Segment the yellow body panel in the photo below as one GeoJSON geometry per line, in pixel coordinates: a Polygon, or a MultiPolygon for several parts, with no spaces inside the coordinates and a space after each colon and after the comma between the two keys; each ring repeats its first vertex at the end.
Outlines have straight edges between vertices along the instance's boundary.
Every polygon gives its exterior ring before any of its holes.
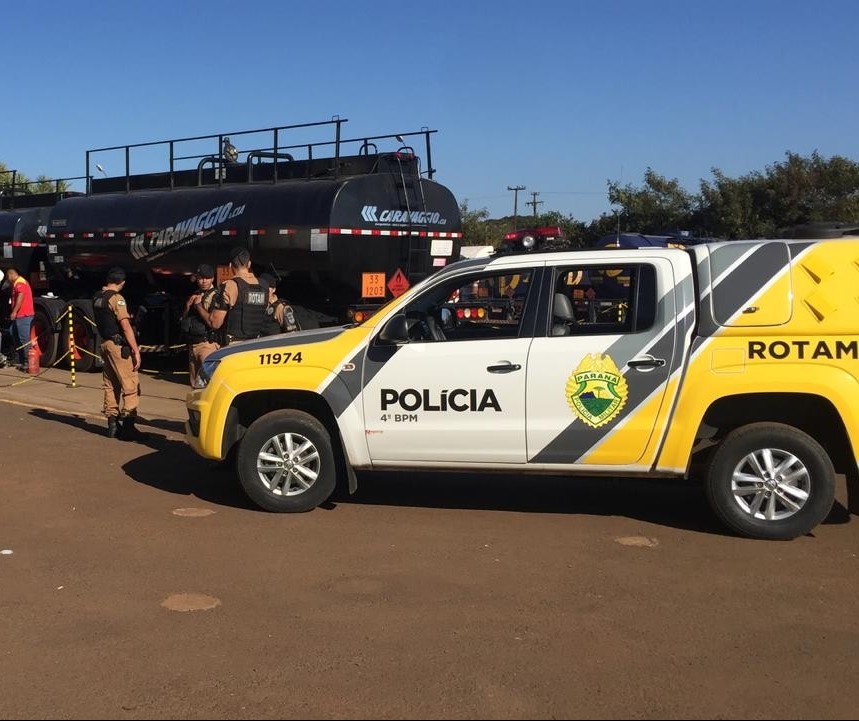
{"type": "MultiPolygon", "coordinates": [[[[724,326],[714,337],[700,339],[686,370],[679,398],[657,465],[660,471],[686,470],[699,424],[712,404],[728,396],[753,393],[798,393],[815,395],[830,401],[841,416],[850,439],[859,439],[859,366],[857,351],[859,343],[859,243],[843,241],[817,242],[799,257],[752,302],[761,309],[775,307],[786,292],[791,292],[792,312],[788,323],[761,327],[724,326]],[[788,279],[792,285],[786,290],[788,279]]],[[[739,317],[762,318],[757,313],[739,317]]]]}
{"type": "Polygon", "coordinates": [[[346,329],[333,338],[313,342],[311,337],[306,344],[294,343],[299,337],[284,335],[284,347],[255,348],[250,344],[248,349],[233,353],[222,360],[206,389],[192,391],[187,398],[188,409],[200,413],[200,435],[195,438],[189,434],[189,442],[198,453],[206,458],[221,459],[222,441],[227,415],[235,398],[245,393],[259,391],[300,390],[320,393],[363,343],[373,328],[369,325],[346,329]],[[265,363],[265,357],[274,353],[291,354],[292,359],[300,352],[302,361],[277,364],[265,363]]]}

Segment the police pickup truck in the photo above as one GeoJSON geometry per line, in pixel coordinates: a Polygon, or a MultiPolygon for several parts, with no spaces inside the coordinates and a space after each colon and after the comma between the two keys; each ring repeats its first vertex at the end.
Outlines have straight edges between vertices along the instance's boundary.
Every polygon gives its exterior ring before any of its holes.
{"type": "Polygon", "coordinates": [[[355,469],[485,470],[599,476],[679,477],[702,483],[715,514],[734,532],[759,539],[790,539],[807,533],[825,519],[834,502],[836,470],[855,478],[859,435],[859,341],[858,330],[859,240],[717,242],[690,247],[567,251],[474,259],[449,265],[389,303],[363,324],[293,333],[231,345],[210,356],[188,401],[187,441],[199,454],[215,460],[235,456],[240,481],[253,502],[272,512],[306,512],[327,499],[339,481],[356,490],[355,469]]]}

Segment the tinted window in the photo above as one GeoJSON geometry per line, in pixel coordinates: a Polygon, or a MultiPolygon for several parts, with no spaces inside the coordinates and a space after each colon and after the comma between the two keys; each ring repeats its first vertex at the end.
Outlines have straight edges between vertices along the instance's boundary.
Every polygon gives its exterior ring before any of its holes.
{"type": "Polygon", "coordinates": [[[562,267],[557,270],[554,292],[551,303],[549,335],[554,336],[627,333],[645,330],[651,327],[655,320],[657,299],[655,269],[651,265],[603,266],[562,267]]]}

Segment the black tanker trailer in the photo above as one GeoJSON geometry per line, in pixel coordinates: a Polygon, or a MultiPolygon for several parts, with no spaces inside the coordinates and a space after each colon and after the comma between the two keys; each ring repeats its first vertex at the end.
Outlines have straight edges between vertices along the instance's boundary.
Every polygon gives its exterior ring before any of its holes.
{"type": "Polygon", "coordinates": [[[111,266],[122,266],[129,275],[125,290],[143,349],[160,351],[181,345],[177,319],[186,298],[193,291],[192,274],[198,263],[216,266],[219,283],[229,277],[228,258],[232,246],[248,247],[257,273],[268,272],[279,278],[278,295],[296,305],[303,318],[329,325],[359,320],[392,297],[460,256],[461,226],[458,204],[450,190],[433,180],[429,131],[341,139],[342,119],[317,123],[92,150],[86,154],[86,192],[0,197],[0,239],[4,255],[0,267],[16,264],[31,279],[38,308],[33,330],[45,367],[65,352],[65,324],[57,321],[71,304],[79,364],[90,367],[98,341],[93,327],[90,301],[111,266]],[[132,150],[154,146],[169,149],[168,170],[132,174],[129,161],[132,150]],[[125,175],[92,178],[91,162],[103,152],[125,152],[125,175]],[[304,144],[287,143],[288,132],[331,125],[335,140],[304,144]],[[268,136],[267,147],[239,152],[229,138],[268,136]],[[182,144],[209,142],[217,148],[214,153],[180,156],[182,144]],[[416,137],[425,145],[427,168],[421,172],[421,161],[409,142],[416,137]]]}

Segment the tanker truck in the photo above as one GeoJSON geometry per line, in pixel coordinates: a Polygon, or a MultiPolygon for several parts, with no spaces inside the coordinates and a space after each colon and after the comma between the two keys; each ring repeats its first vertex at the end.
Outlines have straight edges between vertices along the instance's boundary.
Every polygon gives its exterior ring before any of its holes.
{"type": "MultiPolygon", "coordinates": [[[[31,337],[46,368],[69,351],[67,312],[71,308],[74,360],[79,371],[97,366],[100,340],[94,325],[91,300],[111,266],[122,266],[129,277],[124,290],[143,352],[168,352],[183,347],[178,321],[185,300],[194,290],[192,273],[200,262],[215,266],[219,283],[229,278],[228,253],[235,245],[249,248],[256,273],[267,272],[278,278],[277,294],[292,304],[303,327],[360,322],[393,297],[459,257],[462,232],[458,205],[451,191],[433,179],[430,130],[343,138],[344,119],[86,150],[85,175],[75,178],[86,186],[75,193],[58,180],[55,193],[29,193],[8,184],[0,197],[0,268],[17,267],[33,285],[36,311],[31,337]],[[108,176],[100,159],[118,156],[125,172],[108,176]],[[148,172],[134,172],[131,161],[142,154],[148,172]],[[312,142],[293,142],[300,132],[310,133],[312,142]],[[414,148],[415,141],[423,145],[425,168],[414,148]],[[151,158],[160,152],[167,158],[161,166],[151,158]]],[[[8,326],[8,307],[2,303],[0,325],[8,326]]]]}

